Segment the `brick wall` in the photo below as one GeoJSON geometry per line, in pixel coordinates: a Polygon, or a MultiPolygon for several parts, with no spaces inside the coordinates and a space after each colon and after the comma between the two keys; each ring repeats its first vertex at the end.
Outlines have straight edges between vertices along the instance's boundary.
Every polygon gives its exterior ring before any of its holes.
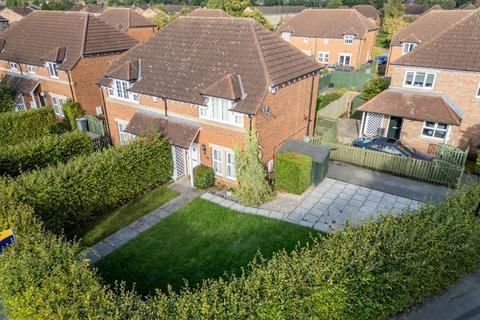
{"type": "Polygon", "coordinates": [[[139,41],[143,42],[149,39],[155,33],[156,29],[155,27],[143,27],[139,28],[129,28],[127,32],[127,34],[139,41]]]}
{"type": "Polygon", "coordinates": [[[391,62],[392,62],[399,58],[403,55],[403,50],[402,46],[390,46],[388,59],[388,63],[387,68],[386,75],[391,76],[392,74],[392,69],[391,62]]]}

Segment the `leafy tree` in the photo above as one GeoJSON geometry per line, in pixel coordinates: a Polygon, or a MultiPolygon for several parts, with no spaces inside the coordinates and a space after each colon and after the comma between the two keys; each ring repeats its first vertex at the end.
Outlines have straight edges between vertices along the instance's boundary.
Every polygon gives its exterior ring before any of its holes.
{"type": "Polygon", "coordinates": [[[456,0],[416,0],[416,4],[422,4],[427,6],[428,7],[432,7],[436,5],[440,5],[443,9],[451,9],[455,8],[457,4],[455,1],[456,0]]]}
{"type": "Polygon", "coordinates": [[[405,7],[402,0],[387,0],[389,1],[385,4],[384,13],[383,29],[386,34],[388,39],[391,40],[392,36],[403,28],[408,24],[403,18],[405,11],[405,7]]]}
{"type": "Polygon", "coordinates": [[[15,98],[14,93],[10,86],[5,78],[4,78],[0,80],[0,112],[14,111],[15,109],[15,98]]]}
{"type": "Polygon", "coordinates": [[[366,100],[370,100],[371,99],[389,87],[389,82],[386,80],[382,78],[377,76],[369,80],[365,85],[362,94],[362,98],[366,100]]]}
{"type": "Polygon", "coordinates": [[[265,178],[266,174],[262,161],[262,156],[260,148],[258,135],[255,129],[251,129],[246,132],[245,141],[245,148],[243,151],[236,148],[235,152],[236,164],[236,172],[239,185],[233,192],[234,197],[241,203],[247,206],[257,206],[267,201],[271,200],[274,196],[274,192],[265,178]]]}
{"type": "Polygon", "coordinates": [[[327,4],[327,8],[337,8],[343,5],[342,0],[328,0],[327,4]]]}
{"type": "Polygon", "coordinates": [[[258,9],[256,9],[252,10],[244,11],[242,15],[243,17],[250,18],[254,19],[254,20],[262,25],[266,28],[272,31],[274,30],[274,27],[273,26],[258,9]]]}
{"type": "Polygon", "coordinates": [[[244,11],[247,7],[252,5],[252,3],[248,0],[208,0],[206,4],[207,9],[208,8],[212,8],[221,9],[233,16],[239,17],[243,15],[244,11]]]}

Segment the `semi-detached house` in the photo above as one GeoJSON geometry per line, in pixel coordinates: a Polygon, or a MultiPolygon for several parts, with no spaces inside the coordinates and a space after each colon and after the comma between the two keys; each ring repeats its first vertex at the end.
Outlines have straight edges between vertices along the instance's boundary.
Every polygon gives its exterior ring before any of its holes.
{"type": "Polygon", "coordinates": [[[137,41],[85,12],[35,11],[0,35],[0,77],[6,77],[15,92],[17,101],[17,111],[45,106],[53,106],[55,113],[59,116],[63,116],[62,106],[69,99],[80,103],[85,113],[93,115],[102,115],[102,98],[96,83],[106,70],[110,61],[117,59],[119,55],[123,53],[135,45],[137,41]]]}
{"type": "Polygon", "coordinates": [[[159,131],[172,146],[174,165],[174,179],[190,174],[195,166],[202,164],[213,168],[219,182],[230,183],[236,182],[234,147],[242,147],[247,128],[254,128],[258,131],[264,162],[272,169],[272,161],[279,146],[288,139],[301,139],[313,131],[315,104],[320,66],[295,48],[251,19],[226,17],[222,18],[186,17],[178,18],[148,41],[133,48],[110,66],[104,77],[99,83],[105,98],[105,107],[113,143],[118,144],[125,143],[139,135],[145,135],[152,130],[159,131]]]}
{"type": "Polygon", "coordinates": [[[470,142],[476,151],[480,144],[480,11],[478,10],[455,23],[435,37],[392,62],[390,72],[392,79],[390,88],[358,108],[365,113],[362,124],[362,134],[366,136],[380,134],[399,139],[425,152],[442,142],[463,148],[470,142]]]}

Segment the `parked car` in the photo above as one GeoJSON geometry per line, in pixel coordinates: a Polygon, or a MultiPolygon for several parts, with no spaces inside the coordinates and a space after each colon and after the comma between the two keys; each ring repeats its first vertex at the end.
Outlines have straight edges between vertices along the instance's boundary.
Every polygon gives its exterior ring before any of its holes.
{"type": "Polygon", "coordinates": [[[376,60],[379,65],[386,64],[388,61],[388,55],[384,54],[380,55],[376,58],[376,60]]]}
{"type": "Polygon", "coordinates": [[[412,158],[429,161],[433,160],[433,156],[417,150],[410,146],[402,143],[396,139],[384,137],[373,137],[371,138],[359,138],[352,142],[353,146],[387,153],[400,156],[412,158]]]}

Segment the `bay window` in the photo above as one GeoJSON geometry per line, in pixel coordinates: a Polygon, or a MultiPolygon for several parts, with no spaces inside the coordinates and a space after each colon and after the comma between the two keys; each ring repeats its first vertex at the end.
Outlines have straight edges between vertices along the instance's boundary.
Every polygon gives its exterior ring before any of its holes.
{"type": "Polygon", "coordinates": [[[414,71],[407,71],[406,73],[404,82],[404,86],[409,87],[413,87],[430,89],[433,88],[434,83],[435,79],[435,74],[433,73],[414,71]]]}
{"type": "Polygon", "coordinates": [[[448,132],[448,128],[449,128],[448,124],[438,123],[425,121],[423,125],[422,132],[422,136],[426,137],[439,139],[444,140],[446,140],[448,132]]]}
{"type": "Polygon", "coordinates": [[[219,176],[224,177],[230,180],[236,180],[235,161],[235,155],[233,151],[229,149],[217,147],[212,147],[212,164],[215,175],[219,176]]]}
{"type": "Polygon", "coordinates": [[[232,105],[232,101],[220,98],[208,97],[207,100],[207,106],[199,106],[199,118],[211,120],[222,123],[233,125],[239,127],[244,127],[244,115],[236,112],[230,111],[232,105]]]}
{"type": "Polygon", "coordinates": [[[114,80],[111,87],[108,89],[108,93],[110,97],[118,98],[119,99],[137,102],[139,101],[139,97],[137,93],[130,92],[129,89],[131,85],[128,81],[118,80],[114,80]]]}

